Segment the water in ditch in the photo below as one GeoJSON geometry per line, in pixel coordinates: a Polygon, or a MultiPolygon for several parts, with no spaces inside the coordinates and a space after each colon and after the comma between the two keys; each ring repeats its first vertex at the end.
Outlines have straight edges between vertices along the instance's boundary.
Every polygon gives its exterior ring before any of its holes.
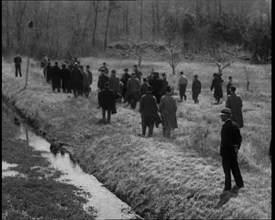
{"type": "Polygon", "coordinates": [[[20,127],[20,133],[18,137],[20,139],[27,140],[29,145],[36,150],[45,152],[42,155],[48,159],[53,167],[63,173],[59,181],[64,181],[70,184],[72,184],[84,190],[86,197],[88,201],[84,206],[84,208],[93,207],[97,212],[97,219],[142,219],[132,211],[132,210],[127,204],[123,202],[107,189],[92,175],[83,172],[79,165],[71,161],[69,153],[52,153],[50,149],[51,144],[43,138],[37,135],[25,126],[21,124],[20,127]],[[88,196],[86,195],[88,192],[88,196]]]}

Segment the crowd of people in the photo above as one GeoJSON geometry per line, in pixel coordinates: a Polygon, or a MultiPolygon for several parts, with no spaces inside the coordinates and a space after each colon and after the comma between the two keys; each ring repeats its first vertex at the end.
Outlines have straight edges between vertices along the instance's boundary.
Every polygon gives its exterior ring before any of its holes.
{"type": "MultiPolygon", "coordinates": [[[[166,77],[166,73],[162,73],[160,79],[160,73],[152,70],[149,76],[142,78],[143,73],[138,70],[138,66],[134,64],[132,73],[130,74],[128,68],[125,68],[121,78],[116,75],[116,70],[112,70],[109,77],[109,70],[105,62],[98,70],[100,73],[97,84],[98,90],[98,108],[102,108],[102,123],[110,123],[111,115],[117,113],[116,106],[116,102],[121,102],[128,103],[133,110],[139,100],[139,110],[141,117],[142,131],[140,135],[145,137],[147,127],[148,129],[148,137],[152,137],[154,127],[162,123],[163,137],[171,138],[171,130],[178,128],[176,113],[177,111],[177,103],[173,96],[173,86],[169,84],[166,77]]],[[[242,105],[242,99],[236,93],[236,88],[233,84],[233,80],[231,76],[226,86],[227,98],[225,107],[220,114],[221,119],[224,123],[221,132],[221,137],[220,154],[222,158],[222,165],[225,175],[225,184],[224,191],[231,190],[231,171],[237,185],[232,188],[237,189],[244,187],[243,180],[238,166],[237,155],[241,145],[242,139],[240,130],[243,126],[242,105]]],[[[73,93],[75,97],[86,95],[84,96],[88,97],[91,90],[90,87],[93,81],[93,76],[88,64],[85,70],[77,59],[66,61],[59,67],[58,62],[53,66],[48,58],[45,55],[41,61],[41,65],[46,81],[52,85],[52,90],[60,92],[61,87],[64,93],[73,93]]],[[[214,90],[215,104],[219,104],[223,96],[222,86],[223,82],[222,75],[214,72],[210,90],[214,90]]],[[[187,101],[186,90],[188,80],[184,73],[180,72],[177,85],[179,90],[180,102],[187,101]]],[[[192,98],[195,104],[199,103],[198,97],[201,92],[201,83],[197,75],[194,75],[192,85],[192,98]]],[[[21,75],[21,56],[14,57],[15,69],[15,76],[21,75]]],[[[269,154],[271,159],[271,141],[269,154]]]]}

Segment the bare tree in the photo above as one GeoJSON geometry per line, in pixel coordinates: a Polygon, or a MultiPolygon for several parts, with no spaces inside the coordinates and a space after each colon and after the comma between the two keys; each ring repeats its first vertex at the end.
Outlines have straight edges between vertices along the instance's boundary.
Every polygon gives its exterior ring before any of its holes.
{"type": "Polygon", "coordinates": [[[222,74],[223,69],[224,69],[229,66],[231,65],[229,64],[231,64],[235,61],[229,61],[231,62],[227,62],[227,63],[223,65],[217,62],[214,63],[218,66],[218,72],[221,76],[222,74]]]}
{"type": "Polygon", "coordinates": [[[92,10],[91,10],[94,2],[90,1],[90,4],[89,4],[87,16],[84,23],[82,31],[82,40],[85,40],[86,34],[88,23],[90,19],[92,14],[92,10]]]}
{"type": "Polygon", "coordinates": [[[181,47],[183,44],[183,42],[178,42],[180,43],[174,43],[176,44],[171,43],[165,46],[165,47],[167,51],[168,57],[168,62],[172,69],[172,72],[174,76],[175,74],[175,70],[177,65],[180,63],[181,59],[181,47]]]}
{"type": "Polygon", "coordinates": [[[140,0],[140,33],[139,33],[141,41],[143,38],[143,2],[144,1],[140,0]]]}
{"type": "Polygon", "coordinates": [[[17,41],[20,42],[21,42],[22,25],[24,14],[25,16],[26,4],[27,6],[27,1],[19,1],[15,2],[12,3],[14,3],[13,6],[16,12],[15,13],[16,25],[17,41]]]}

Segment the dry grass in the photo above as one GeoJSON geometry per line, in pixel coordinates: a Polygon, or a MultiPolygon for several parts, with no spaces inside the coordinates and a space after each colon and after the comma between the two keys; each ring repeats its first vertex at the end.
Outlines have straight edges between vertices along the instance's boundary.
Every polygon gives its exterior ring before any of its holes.
{"type": "MultiPolygon", "coordinates": [[[[129,203],[138,213],[148,218],[218,218],[246,219],[257,218],[271,218],[271,171],[268,156],[269,141],[271,136],[271,97],[270,66],[258,66],[245,64],[250,73],[252,92],[245,91],[245,76],[243,68],[244,64],[235,63],[224,71],[225,79],[231,74],[238,87],[238,93],[242,96],[245,127],[241,130],[243,137],[243,142],[239,157],[241,169],[246,187],[237,194],[221,194],[224,178],[219,155],[220,131],[222,124],[217,114],[224,105],[211,105],[212,95],[209,90],[212,73],[217,70],[214,64],[200,63],[183,63],[178,66],[180,70],[184,70],[190,80],[193,74],[198,74],[202,82],[203,87],[199,105],[193,104],[190,94],[191,80],[187,89],[188,101],[178,105],[178,120],[179,128],[174,132],[171,140],[164,139],[161,134],[161,128],[155,129],[153,138],[142,138],[137,136],[141,129],[139,113],[126,108],[122,103],[118,107],[118,114],[112,116],[111,125],[102,125],[96,124],[101,117],[101,110],[97,109],[96,82],[98,74],[97,69],[106,60],[110,70],[114,68],[120,75],[125,67],[131,68],[135,61],[110,59],[81,58],[83,65],[90,64],[95,78],[92,87],[92,93],[90,98],[73,98],[71,94],[59,94],[51,92],[51,87],[45,81],[39,68],[32,67],[29,86],[26,91],[18,92],[24,85],[23,79],[14,78],[13,66],[2,60],[2,80],[3,94],[10,98],[18,109],[23,112],[26,116],[36,120],[39,129],[46,130],[48,138],[57,139],[68,144],[80,161],[82,167],[88,172],[94,173],[103,183],[125,201],[129,203]]],[[[166,63],[145,61],[141,71],[148,74],[152,67],[157,71],[169,73],[170,69],[166,63]]],[[[168,82],[176,81],[176,76],[168,76],[168,82]]]]}

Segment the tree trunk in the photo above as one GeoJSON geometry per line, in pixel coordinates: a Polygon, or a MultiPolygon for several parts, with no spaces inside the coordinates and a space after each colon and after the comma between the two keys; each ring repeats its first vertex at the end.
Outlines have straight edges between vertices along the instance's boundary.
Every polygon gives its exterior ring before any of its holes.
{"type": "Polygon", "coordinates": [[[125,22],[125,27],[126,29],[125,28],[126,34],[127,35],[129,35],[129,10],[128,3],[126,3],[126,7],[125,22]]]}
{"type": "Polygon", "coordinates": [[[151,4],[152,12],[152,40],[154,43],[155,39],[156,31],[155,16],[155,9],[154,2],[153,0],[151,4]]]}
{"type": "Polygon", "coordinates": [[[139,33],[141,41],[143,38],[143,2],[144,1],[140,0],[140,33],[139,33]]]}
{"type": "Polygon", "coordinates": [[[88,14],[85,21],[83,28],[82,35],[82,40],[85,40],[86,33],[88,24],[89,21],[91,16],[91,12],[92,2],[90,2],[89,9],[88,10],[88,14]]]}
{"type": "Polygon", "coordinates": [[[97,24],[98,10],[99,5],[99,1],[95,1],[97,2],[94,2],[94,9],[95,11],[94,24],[92,38],[92,46],[96,45],[95,44],[95,36],[97,24]]]}
{"type": "Polygon", "coordinates": [[[112,8],[111,7],[109,3],[109,6],[106,19],[106,24],[104,38],[104,52],[106,50],[107,44],[107,36],[108,34],[109,20],[112,8]]]}

